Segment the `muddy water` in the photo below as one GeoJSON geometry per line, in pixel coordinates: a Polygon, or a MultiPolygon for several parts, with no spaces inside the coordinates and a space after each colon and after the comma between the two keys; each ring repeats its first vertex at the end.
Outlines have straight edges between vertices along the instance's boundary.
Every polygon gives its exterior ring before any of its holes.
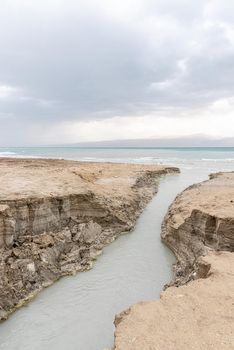
{"type": "Polygon", "coordinates": [[[122,236],[106,248],[91,271],[81,273],[74,277],[66,277],[44,291],[32,302],[15,313],[5,322],[0,325],[0,350],[100,350],[113,345],[113,335],[114,329],[113,322],[115,314],[120,312],[128,306],[141,300],[146,300],[158,298],[163,286],[171,277],[171,268],[174,258],[170,252],[160,241],[160,231],[161,223],[168,207],[177,193],[191,184],[207,178],[207,171],[197,171],[185,169],[180,175],[171,175],[164,178],[161,182],[158,194],[154,198],[142,214],[138,221],[135,229],[132,233],[122,236]]]}

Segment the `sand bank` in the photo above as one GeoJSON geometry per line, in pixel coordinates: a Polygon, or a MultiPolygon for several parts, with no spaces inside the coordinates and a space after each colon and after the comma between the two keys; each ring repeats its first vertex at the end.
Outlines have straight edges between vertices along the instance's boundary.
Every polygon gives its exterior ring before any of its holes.
{"type": "Polygon", "coordinates": [[[191,186],[177,197],[170,207],[164,221],[162,228],[162,238],[175,254],[177,259],[177,264],[175,268],[175,276],[169,288],[162,292],[160,300],[136,304],[116,317],[115,350],[199,350],[203,349],[210,350],[229,350],[234,348],[234,253],[234,192],[234,173],[220,173],[211,175],[210,180],[191,186]]]}

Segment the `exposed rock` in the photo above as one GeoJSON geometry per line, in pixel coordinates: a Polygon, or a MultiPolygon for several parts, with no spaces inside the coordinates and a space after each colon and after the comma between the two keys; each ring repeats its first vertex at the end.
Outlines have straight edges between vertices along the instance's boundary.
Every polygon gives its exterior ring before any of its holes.
{"type": "Polygon", "coordinates": [[[160,300],[138,303],[116,317],[115,350],[216,350],[229,350],[234,349],[234,253],[234,193],[234,172],[212,175],[210,180],[190,187],[179,195],[172,204],[163,223],[162,238],[175,254],[178,262],[175,269],[175,278],[170,287],[161,294],[160,300]]]}
{"type": "Polygon", "coordinates": [[[217,250],[234,251],[234,201],[234,173],[221,173],[217,174],[212,174],[210,180],[191,186],[176,197],[169,209],[162,226],[162,239],[176,255],[177,263],[175,270],[175,278],[173,283],[180,285],[187,282],[192,279],[197,259],[200,255],[205,255],[211,250],[217,250]]]}
{"type": "Polygon", "coordinates": [[[31,298],[44,287],[48,286],[63,275],[71,274],[91,268],[93,262],[101,252],[103,247],[114,240],[120,234],[132,229],[139,214],[157,190],[158,183],[160,176],[173,172],[178,172],[178,169],[159,166],[151,166],[103,163],[92,163],[57,160],[7,159],[0,159],[0,181],[1,185],[0,194],[0,320],[6,319],[11,312],[31,298]]]}

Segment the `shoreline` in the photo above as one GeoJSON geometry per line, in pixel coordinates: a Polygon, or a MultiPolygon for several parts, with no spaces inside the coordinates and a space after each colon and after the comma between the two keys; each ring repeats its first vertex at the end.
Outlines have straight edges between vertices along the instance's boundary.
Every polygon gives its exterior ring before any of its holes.
{"type": "Polygon", "coordinates": [[[1,288],[2,292],[0,316],[2,320],[6,319],[14,310],[30,300],[42,289],[50,285],[62,276],[90,269],[93,262],[101,252],[103,247],[110,243],[122,233],[131,231],[139,215],[156,192],[160,177],[169,173],[178,173],[178,169],[170,167],[112,163],[93,163],[60,160],[0,158],[0,176],[3,188],[0,194],[0,221],[4,224],[0,225],[2,250],[1,263],[1,288]]]}
{"type": "Polygon", "coordinates": [[[234,203],[234,172],[212,174],[209,180],[191,186],[177,196],[170,207],[162,225],[162,239],[175,255],[177,259],[174,278],[158,300],[136,304],[116,316],[115,323],[116,328],[114,350],[147,350],[151,349],[168,350],[185,350],[189,347],[195,350],[203,348],[210,349],[230,349],[234,344],[233,332],[234,278],[234,203]]]}

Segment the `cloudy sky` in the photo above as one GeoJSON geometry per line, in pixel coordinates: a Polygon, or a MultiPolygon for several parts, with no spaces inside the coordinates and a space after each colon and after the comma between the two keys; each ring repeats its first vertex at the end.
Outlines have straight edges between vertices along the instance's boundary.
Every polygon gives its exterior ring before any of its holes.
{"type": "Polygon", "coordinates": [[[53,0],[2,0],[0,6],[0,146],[55,144],[118,139],[180,137],[199,134],[211,138],[234,137],[234,2],[230,0],[53,0]]]}

